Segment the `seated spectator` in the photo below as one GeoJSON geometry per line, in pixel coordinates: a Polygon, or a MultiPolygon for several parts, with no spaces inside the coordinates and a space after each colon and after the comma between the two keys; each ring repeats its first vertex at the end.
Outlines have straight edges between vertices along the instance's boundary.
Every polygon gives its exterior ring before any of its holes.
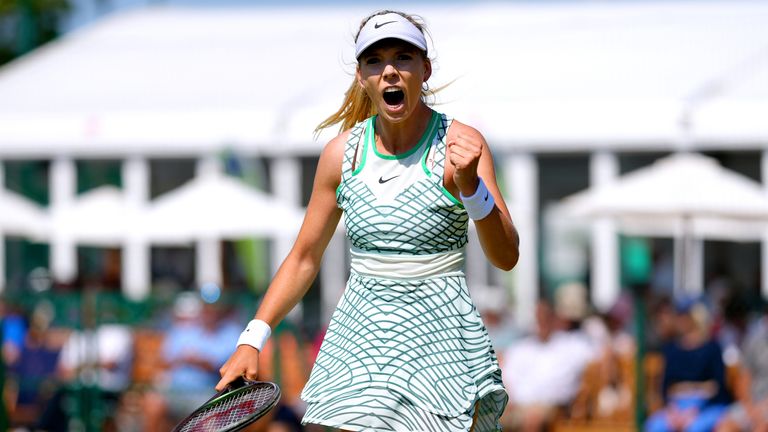
{"type": "Polygon", "coordinates": [[[751,331],[742,347],[742,366],[736,386],[738,401],[730,407],[728,411],[717,428],[717,432],[768,432],[768,317],[763,317],[758,324],[751,331]]]}
{"type": "Polygon", "coordinates": [[[77,418],[90,423],[92,427],[101,428],[106,421],[111,421],[108,414],[113,412],[122,394],[130,384],[131,375],[133,336],[131,328],[124,324],[119,323],[106,310],[86,311],[83,317],[84,329],[71,332],[60,353],[57,373],[62,385],[50,401],[37,425],[38,429],[49,431],[71,431],[70,420],[77,418]],[[101,409],[81,405],[83,399],[90,400],[99,404],[101,409]],[[73,405],[89,411],[86,412],[73,412],[73,405]],[[85,392],[96,397],[85,396],[85,392]],[[72,403],[76,399],[80,402],[72,403]]]}
{"type": "Polygon", "coordinates": [[[590,312],[590,306],[587,296],[587,288],[582,282],[569,282],[559,286],[555,292],[554,297],[554,306],[555,314],[558,319],[559,327],[566,331],[577,331],[582,330],[584,322],[590,312]]]}
{"type": "Polygon", "coordinates": [[[675,339],[676,335],[676,322],[675,318],[677,314],[674,303],[670,297],[665,296],[661,296],[651,300],[651,305],[649,309],[650,314],[649,327],[650,332],[647,332],[645,341],[647,349],[651,351],[661,351],[662,347],[675,339]]]}
{"type": "Polygon", "coordinates": [[[48,303],[39,303],[31,314],[29,327],[17,361],[8,368],[9,387],[14,391],[11,402],[11,416],[12,426],[19,428],[32,426],[58,387],[58,381],[56,375],[57,366],[63,341],[57,332],[53,332],[48,328],[53,317],[53,307],[48,303]]]}
{"type": "Polygon", "coordinates": [[[505,288],[497,286],[481,286],[473,287],[473,300],[475,300],[475,305],[482,318],[488,332],[494,350],[498,353],[502,353],[516,341],[522,337],[522,333],[514,321],[508,301],[508,295],[505,288]]]}
{"type": "Polygon", "coordinates": [[[16,308],[8,304],[4,301],[0,301],[0,320],[2,324],[2,343],[1,348],[3,359],[6,365],[11,366],[15,365],[18,361],[24,341],[27,330],[27,324],[23,313],[16,308]]]}
{"type": "Polygon", "coordinates": [[[234,350],[241,330],[239,326],[224,318],[217,305],[203,303],[195,293],[186,293],[178,297],[173,309],[174,319],[164,339],[162,350],[165,370],[156,385],[156,389],[145,394],[143,400],[145,419],[145,431],[166,431],[210,398],[215,392],[214,388],[219,379],[219,369],[234,350]]]}
{"type": "Polygon", "coordinates": [[[633,399],[634,375],[633,366],[636,347],[634,338],[627,329],[628,323],[632,318],[632,303],[628,295],[622,295],[610,310],[604,314],[588,317],[583,324],[584,331],[589,336],[598,352],[599,369],[597,375],[597,384],[599,388],[594,407],[589,414],[599,418],[631,418],[633,408],[633,399]]]}
{"type": "Polygon", "coordinates": [[[645,430],[649,432],[684,431],[697,432],[711,431],[725,412],[730,399],[725,383],[725,370],[721,346],[711,337],[709,314],[702,302],[683,301],[676,304],[675,327],[675,336],[673,340],[663,345],[661,350],[664,361],[664,371],[662,381],[663,408],[651,416],[646,423],[645,430]]]}
{"type": "Polygon", "coordinates": [[[561,325],[549,301],[543,299],[538,302],[536,309],[536,333],[520,340],[504,352],[502,358],[503,378],[510,397],[508,406],[501,420],[504,429],[536,432],[548,429],[558,410],[569,405],[579,390],[582,375],[589,363],[595,359],[595,350],[584,335],[579,331],[564,331],[559,329],[561,325]]]}
{"type": "Polygon", "coordinates": [[[305,429],[300,422],[305,410],[305,404],[299,397],[302,390],[309,376],[310,363],[306,360],[308,347],[304,344],[303,338],[298,329],[290,320],[283,320],[276,327],[261,353],[259,363],[259,379],[274,382],[280,386],[281,396],[279,403],[273,410],[273,416],[266,427],[260,428],[270,432],[299,432],[305,429]]]}
{"type": "Polygon", "coordinates": [[[727,366],[737,365],[740,362],[742,353],[741,349],[744,345],[745,338],[750,329],[751,318],[749,300],[739,291],[731,289],[724,292],[722,298],[717,306],[721,313],[716,315],[717,321],[715,324],[715,335],[724,352],[724,360],[727,366]]]}

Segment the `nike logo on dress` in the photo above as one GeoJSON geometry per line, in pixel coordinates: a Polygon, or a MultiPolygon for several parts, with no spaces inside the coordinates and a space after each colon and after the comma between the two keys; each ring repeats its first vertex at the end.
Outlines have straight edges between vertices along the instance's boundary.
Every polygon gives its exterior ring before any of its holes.
{"type": "Polygon", "coordinates": [[[488,201],[489,194],[487,191],[486,194],[484,198],[484,201],[488,201]]]}
{"type": "Polygon", "coordinates": [[[389,22],[379,23],[375,23],[374,27],[377,29],[385,25],[396,22],[397,21],[387,21],[389,22]]]}
{"type": "Polygon", "coordinates": [[[385,179],[381,176],[378,181],[381,184],[383,184],[399,176],[399,174],[392,177],[385,179]]]}

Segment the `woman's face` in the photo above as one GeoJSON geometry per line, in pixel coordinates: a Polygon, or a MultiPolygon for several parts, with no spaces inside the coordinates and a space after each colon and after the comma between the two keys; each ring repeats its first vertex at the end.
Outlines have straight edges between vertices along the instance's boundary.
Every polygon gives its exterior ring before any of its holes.
{"type": "Polygon", "coordinates": [[[358,81],[371,99],[380,117],[395,123],[408,118],[418,107],[421,102],[421,94],[422,84],[431,76],[431,64],[429,60],[424,58],[419,49],[405,42],[393,39],[386,39],[373,45],[362,53],[358,61],[357,76],[358,81]]]}

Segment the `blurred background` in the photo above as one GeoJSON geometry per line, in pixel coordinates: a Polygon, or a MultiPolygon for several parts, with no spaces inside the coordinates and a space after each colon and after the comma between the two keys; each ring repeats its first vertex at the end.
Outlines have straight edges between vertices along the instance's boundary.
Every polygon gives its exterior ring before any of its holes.
{"type": "MultiPolygon", "coordinates": [[[[489,329],[513,396],[506,430],[639,430],[674,399],[668,387],[676,358],[667,348],[685,338],[716,342],[722,374],[698,379],[720,383],[719,407],[741,402],[743,376],[768,379],[744,353],[751,335],[761,334],[768,283],[768,21],[768,2],[735,0],[439,2],[308,1],[0,0],[0,289],[3,331],[3,428],[23,430],[169,430],[180,415],[208,397],[216,375],[299,229],[320,151],[335,130],[314,134],[314,127],[338,107],[354,73],[353,39],[362,17],[385,7],[423,16],[430,31],[430,55],[436,68],[429,87],[448,85],[431,101],[436,108],[480,129],[493,149],[499,183],[521,237],[521,260],[513,272],[500,272],[487,263],[474,236],[466,251],[466,271],[472,295],[489,329]],[[547,328],[588,341],[589,353],[572,365],[555,364],[571,375],[540,378],[563,393],[552,397],[518,394],[512,363],[525,370],[525,341],[551,342],[547,328]],[[530,399],[554,408],[528,423],[530,399]]],[[[276,334],[267,351],[264,375],[284,385],[283,407],[253,430],[300,430],[301,403],[297,398],[348,274],[348,246],[341,226],[327,250],[318,279],[276,334]]],[[[547,345],[554,356],[573,351],[547,345]]]]}

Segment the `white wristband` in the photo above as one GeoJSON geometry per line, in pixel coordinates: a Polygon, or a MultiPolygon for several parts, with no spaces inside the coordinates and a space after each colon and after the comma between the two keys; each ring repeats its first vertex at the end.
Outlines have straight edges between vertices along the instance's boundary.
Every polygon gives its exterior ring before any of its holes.
{"type": "Polygon", "coordinates": [[[261,320],[253,319],[249,323],[245,329],[241,334],[237,342],[237,346],[245,344],[253,347],[260,351],[262,350],[267,340],[271,334],[271,328],[267,323],[261,320]]]}
{"type": "Polygon", "coordinates": [[[460,197],[465,208],[470,218],[474,220],[479,220],[484,218],[490,214],[495,206],[495,202],[493,197],[489,192],[481,177],[478,177],[478,185],[474,194],[470,196],[465,196],[460,193],[460,197]]]}

